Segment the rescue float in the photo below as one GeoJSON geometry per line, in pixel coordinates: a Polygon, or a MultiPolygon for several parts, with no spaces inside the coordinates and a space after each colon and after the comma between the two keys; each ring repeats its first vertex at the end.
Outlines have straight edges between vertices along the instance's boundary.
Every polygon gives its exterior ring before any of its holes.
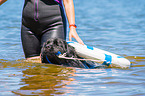
{"type": "Polygon", "coordinates": [[[105,51],[105,50],[100,49],[93,47],[92,47],[85,45],[80,44],[76,42],[69,41],[67,42],[70,46],[74,47],[76,52],[77,52],[78,56],[79,56],[87,60],[93,61],[99,63],[97,62],[102,61],[102,64],[104,64],[108,66],[112,65],[113,66],[125,68],[130,67],[131,63],[129,60],[123,57],[113,53],[105,51]]]}

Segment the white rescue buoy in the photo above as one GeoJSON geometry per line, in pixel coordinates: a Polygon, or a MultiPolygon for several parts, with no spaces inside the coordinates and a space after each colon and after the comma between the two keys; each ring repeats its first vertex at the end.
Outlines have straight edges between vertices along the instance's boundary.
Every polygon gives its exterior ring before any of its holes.
{"type": "Polygon", "coordinates": [[[97,60],[103,61],[103,64],[109,65],[112,64],[113,66],[125,68],[128,67],[130,67],[131,63],[129,60],[121,56],[114,54],[110,52],[105,51],[97,48],[88,46],[86,45],[82,45],[76,42],[68,41],[67,43],[71,46],[75,48],[75,50],[79,56],[86,59],[90,59],[95,61],[95,59],[97,63],[97,60]]]}

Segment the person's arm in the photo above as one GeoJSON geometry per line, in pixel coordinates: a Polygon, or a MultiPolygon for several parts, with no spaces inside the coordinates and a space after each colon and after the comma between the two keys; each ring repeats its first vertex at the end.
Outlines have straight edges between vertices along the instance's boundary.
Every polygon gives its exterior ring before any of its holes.
{"type": "Polygon", "coordinates": [[[0,5],[1,5],[8,0],[0,0],[0,5]]]}
{"type": "Polygon", "coordinates": [[[72,25],[75,25],[75,16],[74,5],[73,0],[63,0],[64,5],[67,17],[70,27],[69,38],[70,42],[72,39],[72,37],[76,39],[79,43],[84,45],[83,41],[81,40],[76,31],[76,27],[72,25]]]}

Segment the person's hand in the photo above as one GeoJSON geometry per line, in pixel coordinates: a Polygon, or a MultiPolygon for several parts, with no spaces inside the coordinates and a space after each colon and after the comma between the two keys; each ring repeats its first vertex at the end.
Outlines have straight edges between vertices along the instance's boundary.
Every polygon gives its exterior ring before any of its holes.
{"type": "Polygon", "coordinates": [[[84,45],[83,41],[81,39],[78,35],[76,31],[76,28],[74,27],[70,27],[69,37],[69,41],[72,41],[72,38],[75,38],[77,41],[79,43],[83,45],[84,45]]]}

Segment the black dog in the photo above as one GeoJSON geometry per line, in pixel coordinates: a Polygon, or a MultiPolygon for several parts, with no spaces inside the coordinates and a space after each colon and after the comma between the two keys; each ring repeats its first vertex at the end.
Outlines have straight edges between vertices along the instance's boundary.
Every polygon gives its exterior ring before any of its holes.
{"type": "Polygon", "coordinates": [[[41,57],[42,63],[56,64],[61,65],[73,67],[84,68],[90,68],[95,65],[93,64],[95,63],[91,63],[91,65],[85,61],[81,61],[77,59],[69,59],[59,58],[60,55],[64,55],[66,57],[76,58],[80,58],[77,54],[72,46],[68,45],[66,41],[58,38],[53,38],[55,39],[50,39],[46,41],[48,42],[45,42],[42,48],[41,53],[41,57]]]}

